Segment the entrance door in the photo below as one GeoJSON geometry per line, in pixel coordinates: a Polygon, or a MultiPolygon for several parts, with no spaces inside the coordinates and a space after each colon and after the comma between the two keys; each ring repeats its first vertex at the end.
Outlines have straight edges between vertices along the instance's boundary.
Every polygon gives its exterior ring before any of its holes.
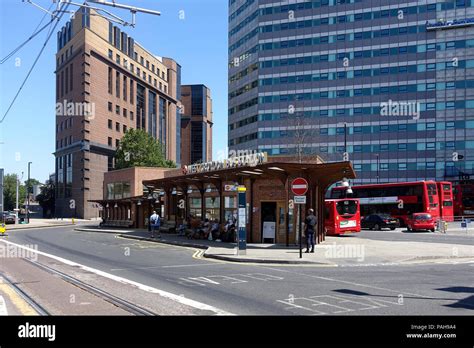
{"type": "Polygon", "coordinates": [[[262,243],[276,243],[277,216],[277,202],[261,202],[261,223],[262,243]]]}
{"type": "Polygon", "coordinates": [[[277,236],[277,243],[286,243],[286,212],[285,208],[286,205],[284,201],[280,201],[278,202],[277,203],[277,226],[276,230],[277,236]]]}

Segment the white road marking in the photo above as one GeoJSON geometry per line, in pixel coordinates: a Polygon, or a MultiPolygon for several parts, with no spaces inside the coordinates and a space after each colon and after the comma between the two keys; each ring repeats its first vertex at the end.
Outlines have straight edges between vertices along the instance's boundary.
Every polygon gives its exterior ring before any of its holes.
{"type": "Polygon", "coordinates": [[[206,263],[202,264],[191,264],[179,265],[161,266],[163,268],[171,268],[188,267],[192,267],[205,266],[216,265],[220,265],[217,263],[206,263]]]}
{"type": "Polygon", "coordinates": [[[287,272],[298,275],[324,280],[335,282],[338,282],[355,286],[364,287],[379,290],[387,291],[399,294],[408,295],[426,298],[429,299],[433,297],[412,293],[411,293],[393,289],[379,287],[366,284],[359,283],[337,279],[326,277],[316,276],[308,274],[286,270],[280,269],[275,267],[261,266],[263,268],[269,269],[282,272],[287,272]]]}
{"type": "Polygon", "coordinates": [[[3,296],[0,296],[0,316],[8,316],[8,313],[5,300],[4,300],[3,296]]]}
{"type": "Polygon", "coordinates": [[[50,254],[43,252],[1,239],[0,241],[8,245],[14,245],[19,248],[56,260],[70,266],[77,267],[85,271],[91,272],[103,277],[113,280],[120,283],[130,285],[147,292],[158,294],[158,295],[178,303],[185,305],[201,310],[210,311],[218,315],[234,315],[231,313],[220,309],[213,306],[179,296],[179,295],[162,290],[118,276],[96,269],[50,254]]]}

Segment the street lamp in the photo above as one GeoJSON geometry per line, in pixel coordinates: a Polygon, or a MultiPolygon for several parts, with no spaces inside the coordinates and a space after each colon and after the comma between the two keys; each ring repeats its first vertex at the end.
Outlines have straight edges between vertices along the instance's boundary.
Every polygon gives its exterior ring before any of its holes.
{"type": "Polygon", "coordinates": [[[377,183],[379,183],[379,177],[380,179],[379,171],[380,167],[379,160],[379,154],[376,154],[377,166],[377,183]]]}
{"type": "Polygon", "coordinates": [[[30,194],[30,167],[32,163],[33,162],[28,162],[28,173],[27,190],[27,201],[26,218],[28,225],[29,223],[29,212],[30,198],[29,200],[30,194]]]}

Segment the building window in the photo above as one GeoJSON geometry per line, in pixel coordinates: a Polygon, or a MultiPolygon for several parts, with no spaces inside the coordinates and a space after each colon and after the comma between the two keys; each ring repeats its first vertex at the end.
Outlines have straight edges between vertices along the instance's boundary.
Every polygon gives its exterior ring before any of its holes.
{"type": "Polygon", "coordinates": [[[111,129],[112,129],[112,122],[113,124],[112,120],[108,120],[108,128],[111,129]]]}
{"type": "Polygon", "coordinates": [[[117,121],[116,123],[116,127],[115,127],[117,132],[120,132],[120,125],[117,121]]]}
{"type": "Polygon", "coordinates": [[[117,70],[116,75],[116,97],[119,98],[120,96],[120,74],[117,70]]]}
{"type": "Polygon", "coordinates": [[[134,104],[134,83],[132,79],[130,81],[130,103],[133,104],[134,104]]]}
{"type": "Polygon", "coordinates": [[[130,120],[132,120],[133,122],[134,118],[134,114],[133,111],[130,111],[129,115],[130,113],[130,120]]]}
{"type": "Polygon", "coordinates": [[[110,102],[108,102],[108,111],[112,112],[112,103],[110,102]]]}
{"type": "Polygon", "coordinates": [[[127,126],[125,125],[123,125],[123,133],[126,133],[127,131],[127,126]]]}
{"type": "Polygon", "coordinates": [[[127,78],[124,74],[123,79],[123,100],[126,101],[127,101],[127,78]]]}
{"type": "Polygon", "coordinates": [[[120,106],[116,105],[116,114],[119,115],[120,115],[120,106]]]}
{"type": "Polygon", "coordinates": [[[116,139],[115,143],[115,147],[118,148],[120,144],[120,143],[119,139],[116,139]]]}
{"type": "Polygon", "coordinates": [[[110,137],[108,137],[108,146],[112,146],[112,138],[110,137]]]}
{"type": "Polygon", "coordinates": [[[120,55],[117,54],[116,57],[116,63],[120,65],[121,63],[121,59],[120,55]]]}
{"type": "Polygon", "coordinates": [[[113,59],[113,51],[109,49],[108,52],[108,57],[111,59],[113,59]]]}
{"type": "Polygon", "coordinates": [[[70,88],[69,88],[71,92],[73,89],[73,64],[70,64],[70,71],[69,69],[70,74],[70,78],[69,80],[70,84],[70,88]]]}
{"type": "Polygon", "coordinates": [[[127,117],[127,109],[123,108],[123,117],[127,117]]]}
{"type": "Polygon", "coordinates": [[[110,66],[108,69],[108,93],[110,94],[114,93],[112,91],[112,69],[110,66]]]}

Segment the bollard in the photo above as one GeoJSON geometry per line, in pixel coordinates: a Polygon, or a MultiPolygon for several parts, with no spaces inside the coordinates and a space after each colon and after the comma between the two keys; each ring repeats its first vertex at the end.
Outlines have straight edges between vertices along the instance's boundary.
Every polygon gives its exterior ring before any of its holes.
{"type": "Polygon", "coordinates": [[[0,233],[2,236],[5,235],[6,231],[6,228],[4,223],[0,224],[0,233]]]}
{"type": "Polygon", "coordinates": [[[75,224],[75,221],[73,217],[72,220],[72,224],[75,224]]]}

